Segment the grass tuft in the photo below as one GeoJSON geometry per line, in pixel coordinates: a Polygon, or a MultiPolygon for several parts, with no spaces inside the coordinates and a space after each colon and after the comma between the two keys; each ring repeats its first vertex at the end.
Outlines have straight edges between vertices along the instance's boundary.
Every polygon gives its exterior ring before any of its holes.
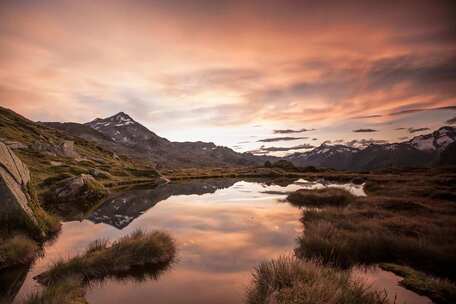
{"type": "Polygon", "coordinates": [[[40,249],[36,242],[27,237],[23,235],[16,235],[11,238],[4,240],[0,240],[0,269],[9,267],[13,266],[26,265],[30,263],[39,255],[40,249]]]}
{"type": "Polygon", "coordinates": [[[303,207],[314,207],[337,206],[345,206],[354,201],[355,197],[345,190],[332,188],[325,188],[327,189],[313,190],[301,189],[289,194],[287,200],[292,204],[296,206],[303,207]]]}
{"type": "Polygon", "coordinates": [[[324,304],[328,303],[347,304],[384,304],[388,303],[386,296],[370,290],[359,282],[352,279],[348,272],[325,266],[315,261],[304,261],[291,257],[280,257],[280,258],[266,262],[261,263],[255,270],[252,283],[247,293],[247,304],[266,304],[270,303],[287,304],[324,304]]]}
{"type": "Polygon", "coordinates": [[[409,289],[419,294],[427,296],[436,304],[447,304],[456,303],[456,285],[448,280],[435,278],[424,273],[415,270],[409,267],[395,264],[381,264],[380,267],[386,271],[390,271],[402,277],[400,284],[409,289]]]}
{"type": "MultiPolygon", "coordinates": [[[[109,247],[109,242],[105,241],[98,241],[89,246],[86,252],[67,261],[62,260],[57,262],[47,271],[37,276],[36,279],[41,283],[45,285],[53,285],[66,278],[71,277],[76,277],[87,283],[94,280],[102,280],[107,277],[125,277],[137,271],[141,272],[150,268],[160,268],[171,263],[175,256],[175,245],[173,239],[166,233],[157,231],[148,233],[139,230],[114,242],[109,247]]],[[[156,271],[152,273],[155,275],[156,271]]]]}
{"type": "Polygon", "coordinates": [[[80,281],[74,278],[70,278],[62,281],[56,284],[45,289],[39,293],[35,293],[29,296],[24,302],[24,304],[84,304],[89,303],[84,299],[85,294],[85,290],[82,286],[80,281]]]}

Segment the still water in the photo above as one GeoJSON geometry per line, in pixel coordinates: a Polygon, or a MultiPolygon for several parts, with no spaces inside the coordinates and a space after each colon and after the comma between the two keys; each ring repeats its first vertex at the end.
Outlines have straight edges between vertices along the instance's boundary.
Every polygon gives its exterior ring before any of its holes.
{"type": "MultiPolygon", "coordinates": [[[[62,257],[68,258],[82,251],[93,241],[99,239],[116,239],[137,229],[151,230],[160,229],[168,232],[176,239],[178,256],[174,266],[158,278],[141,282],[108,280],[89,289],[86,297],[90,303],[193,303],[231,304],[243,303],[246,287],[250,280],[250,273],[259,262],[283,255],[292,254],[296,241],[303,228],[299,220],[302,214],[300,210],[283,201],[287,192],[303,188],[314,189],[328,187],[342,187],[356,195],[365,195],[362,186],[350,184],[331,184],[319,182],[280,180],[273,181],[257,180],[240,181],[233,179],[206,179],[166,184],[154,189],[131,190],[111,197],[85,220],[64,223],[62,231],[56,240],[46,246],[44,258],[38,259],[26,276],[25,280],[14,301],[19,304],[25,296],[40,287],[34,282],[33,277],[45,270],[50,263],[62,257]]],[[[398,278],[392,274],[377,270],[358,274],[373,287],[381,290],[393,288],[399,303],[431,303],[426,299],[397,286],[398,278]],[[385,279],[385,275],[392,277],[385,279]]]]}

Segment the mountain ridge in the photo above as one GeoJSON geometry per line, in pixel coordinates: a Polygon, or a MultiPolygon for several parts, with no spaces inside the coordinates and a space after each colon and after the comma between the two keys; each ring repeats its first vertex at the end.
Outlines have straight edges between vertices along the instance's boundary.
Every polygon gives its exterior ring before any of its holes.
{"type": "Polygon", "coordinates": [[[390,167],[422,167],[451,165],[454,161],[450,155],[445,154],[445,160],[441,160],[440,156],[448,147],[456,142],[456,128],[449,126],[444,126],[428,134],[418,135],[407,141],[392,143],[379,144],[373,143],[362,149],[339,144],[340,145],[329,145],[325,143],[307,152],[299,152],[286,156],[285,159],[290,161],[299,166],[308,166],[325,167],[342,170],[353,170],[357,171],[379,169],[390,167]]]}

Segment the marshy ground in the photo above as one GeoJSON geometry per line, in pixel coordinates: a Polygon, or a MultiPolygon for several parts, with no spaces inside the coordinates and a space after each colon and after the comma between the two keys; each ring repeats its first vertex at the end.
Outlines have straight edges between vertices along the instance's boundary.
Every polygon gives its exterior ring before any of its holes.
{"type": "Polygon", "coordinates": [[[304,230],[298,241],[298,246],[295,251],[297,257],[305,261],[316,260],[327,266],[344,271],[354,266],[369,266],[381,264],[383,268],[404,277],[401,284],[420,294],[428,296],[436,303],[454,303],[456,299],[456,285],[454,284],[456,271],[456,207],[454,199],[455,187],[455,175],[451,172],[438,172],[416,171],[371,176],[365,175],[367,197],[354,197],[335,189],[311,191],[300,190],[288,196],[288,200],[295,205],[304,207],[302,221],[304,230]]]}

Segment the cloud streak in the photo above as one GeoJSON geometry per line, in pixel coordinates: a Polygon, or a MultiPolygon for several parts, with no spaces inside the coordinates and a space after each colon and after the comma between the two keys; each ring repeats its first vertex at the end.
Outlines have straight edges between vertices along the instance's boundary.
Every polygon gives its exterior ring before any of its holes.
{"type": "Polygon", "coordinates": [[[288,141],[293,141],[303,139],[307,139],[307,137],[276,137],[272,138],[267,138],[258,140],[257,142],[262,142],[266,143],[271,142],[288,141]]]}
{"type": "Polygon", "coordinates": [[[353,130],[353,132],[358,133],[369,133],[376,132],[379,130],[364,128],[366,129],[359,129],[353,130]]]}
{"type": "Polygon", "coordinates": [[[276,134],[284,134],[301,133],[310,131],[314,131],[316,129],[309,129],[303,128],[301,129],[280,129],[274,130],[272,131],[276,134]]]}
{"type": "Polygon", "coordinates": [[[410,128],[409,127],[408,132],[412,134],[412,133],[423,132],[421,131],[426,131],[430,130],[430,128],[424,127],[422,128],[410,128]]]}

